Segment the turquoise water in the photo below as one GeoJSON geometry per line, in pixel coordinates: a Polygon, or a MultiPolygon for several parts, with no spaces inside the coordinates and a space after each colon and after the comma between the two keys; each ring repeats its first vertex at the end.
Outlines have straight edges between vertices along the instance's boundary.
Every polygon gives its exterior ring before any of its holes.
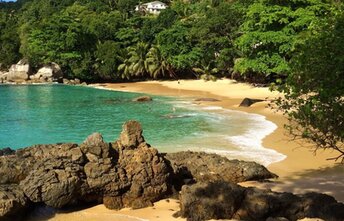
{"type": "Polygon", "coordinates": [[[261,140],[275,129],[273,125],[261,116],[226,110],[218,107],[201,107],[193,103],[191,99],[180,99],[169,97],[153,96],[153,102],[133,102],[132,99],[143,94],[109,91],[86,87],[82,87],[58,85],[7,85],[0,87],[0,147],[20,148],[37,144],[43,144],[65,142],[72,142],[81,143],[90,133],[99,132],[103,134],[105,140],[109,142],[117,139],[123,123],[128,120],[138,120],[142,124],[146,141],[161,151],[170,152],[189,149],[220,153],[229,157],[256,160],[257,156],[262,156],[261,162],[265,164],[280,160],[281,156],[274,152],[261,146],[261,140]]]}

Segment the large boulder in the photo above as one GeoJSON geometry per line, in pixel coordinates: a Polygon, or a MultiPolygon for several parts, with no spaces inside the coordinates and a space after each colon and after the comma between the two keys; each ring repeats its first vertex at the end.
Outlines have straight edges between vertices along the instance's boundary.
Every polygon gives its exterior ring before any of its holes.
{"type": "Polygon", "coordinates": [[[11,66],[8,72],[5,73],[0,76],[2,82],[23,82],[27,80],[28,80],[29,76],[30,69],[30,65],[24,60],[20,60],[18,63],[11,66]]]}
{"type": "Polygon", "coordinates": [[[151,204],[167,195],[169,188],[168,180],[169,176],[169,168],[156,149],[150,147],[143,139],[141,125],[135,121],[129,121],[123,125],[123,129],[119,140],[111,144],[117,155],[117,162],[116,166],[117,172],[117,179],[113,182],[105,186],[106,190],[104,198],[104,205],[109,208],[114,209],[119,209],[125,207],[140,208],[153,205],[151,204]]]}
{"type": "Polygon", "coordinates": [[[273,178],[277,178],[278,176],[270,172],[263,166],[254,162],[250,162],[235,160],[229,160],[228,158],[215,154],[199,152],[184,151],[186,152],[169,153],[164,156],[168,161],[174,172],[175,176],[172,180],[177,188],[178,189],[188,181],[191,179],[197,182],[220,181],[233,182],[235,183],[253,180],[261,180],[273,178]]]}
{"type": "Polygon", "coordinates": [[[25,179],[28,174],[34,169],[35,164],[39,164],[46,161],[51,159],[62,158],[68,159],[72,161],[76,162],[80,164],[84,163],[84,157],[80,149],[77,144],[66,143],[64,144],[35,145],[34,146],[18,150],[13,154],[6,156],[0,156],[0,184],[9,184],[16,183],[16,184],[25,179]]]}
{"type": "Polygon", "coordinates": [[[258,102],[261,102],[265,100],[260,99],[244,98],[240,104],[239,106],[242,107],[249,107],[254,104],[258,102]]]}
{"type": "Polygon", "coordinates": [[[59,65],[53,62],[52,63],[45,65],[41,68],[40,68],[36,74],[30,76],[30,79],[42,82],[57,82],[62,80],[63,74],[61,69],[59,65]]]}
{"type": "Polygon", "coordinates": [[[137,147],[139,144],[144,142],[144,139],[142,135],[143,132],[140,124],[136,121],[129,121],[123,125],[121,134],[120,135],[120,140],[119,140],[121,145],[128,148],[135,147],[137,147]]]}
{"type": "Polygon", "coordinates": [[[56,208],[61,208],[65,206],[77,204],[82,195],[81,193],[82,189],[82,181],[85,177],[82,166],[72,162],[71,160],[55,159],[49,159],[49,160],[35,164],[34,168],[25,179],[20,182],[20,185],[26,195],[32,202],[39,203],[43,203],[46,205],[56,208]]]}
{"type": "Polygon", "coordinates": [[[0,220],[3,221],[12,221],[17,220],[24,216],[27,211],[29,207],[29,201],[23,192],[18,186],[19,185],[0,185],[0,220]]]}
{"type": "Polygon", "coordinates": [[[262,190],[255,188],[245,188],[232,183],[222,182],[208,182],[206,183],[198,183],[191,186],[183,186],[180,196],[180,206],[181,208],[180,215],[187,218],[188,221],[200,221],[212,219],[234,219],[250,221],[264,221],[268,219],[273,220],[281,220],[281,219],[293,221],[307,217],[312,218],[319,218],[330,221],[340,221],[344,220],[344,204],[338,202],[332,197],[324,194],[314,193],[310,193],[302,195],[296,195],[289,193],[283,193],[273,192],[269,190],[262,190]]]}
{"type": "MultiPolygon", "coordinates": [[[[46,205],[55,208],[63,208],[90,202],[103,202],[108,208],[117,209],[125,207],[139,208],[148,206],[165,196],[169,190],[168,178],[170,170],[165,161],[158,153],[159,152],[144,142],[141,125],[135,121],[130,121],[124,124],[120,139],[112,143],[105,143],[100,133],[92,134],[80,145],[70,143],[46,145],[37,145],[12,152],[5,156],[0,156],[0,184],[18,184],[30,202],[46,205]]],[[[0,203],[0,211],[5,209],[0,203]]]]}

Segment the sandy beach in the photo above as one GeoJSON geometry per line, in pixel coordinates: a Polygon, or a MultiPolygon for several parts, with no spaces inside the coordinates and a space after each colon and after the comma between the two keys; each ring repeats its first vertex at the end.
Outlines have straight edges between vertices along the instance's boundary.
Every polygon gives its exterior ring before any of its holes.
{"type": "MultiPolygon", "coordinates": [[[[238,107],[244,97],[268,100],[280,95],[276,92],[272,92],[267,88],[258,88],[245,84],[226,79],[222,79],[215,82],[199,80],[161,81],[152,81],[133,83],[103,84],[91,85],[119,91],[139,92],[156,95],[191,97],[202,97],[219,99],[215,102],[196,102],[200,105],[204,105],[219,106],[225,108],[263,115],[266,119],[275,123],[278,127],[274,132],[266,137],[263,141],[263,146],[277,151],[287,156],[284,160],[267,166],[269,170],[279,175],[279,179],[266,183],[250,182],[242,183],[243,186],[255,186],[261,188],[269,188],[275,191],[286,191],[296,193],[302,193],[313,191],[324,193],[334,196],[339,201],[344,202],[344,189],[341,188],[344,184],[344,167],[326,159],[335,156],[335,153],[330,151],[319,151],[315,156],[309,145],[303,141],[293,141],[287,134],[283,127],[287,120],[282,114],[274,112],[268,105],[268,102],[263,102],[257,103],[249,107],[238,107]]],[[[162,220],[166,221],[173,220],[186,220],[181,218],[175,218],[171,215],[179,210],[178,201],[170,199],[157,202],[153,207],[136,210],[125,209],[120,211],[111,211],[100,205],[84,210],[66,214],[59,214],[48,220],[81,220],[85,221],[100,220],[106,221],[107,220],[126,221],[133,220],[162,220]]]]}

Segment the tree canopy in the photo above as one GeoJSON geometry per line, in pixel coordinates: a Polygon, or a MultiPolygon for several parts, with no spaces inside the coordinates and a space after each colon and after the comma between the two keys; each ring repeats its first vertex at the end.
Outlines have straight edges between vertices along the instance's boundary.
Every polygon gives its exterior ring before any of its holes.
{"type": "Polygon", "coordinates": [[[135,11],[136,5],[150,1],[128,0],[19,0],[13,3],[0,2],[0,68],[5,69],[22,58],[27,59],[36,69],[47,63],[56,62],[61,66],[65,76],[90,81],[117,81],[152,78],[185,78],[194,77],[212,80],[218,77],[239,77],[250,82],[273,83],[286,95],[276,102],[292,122],[287,127],[294,136],[306,138],[316,144],[318,148],[331,148],[337,150],[340,154],[339,158],[343,159],[343,121],[344,26],[343,5],[341,1],[329,0],[199,0],[184,0],[164,1],[169,6],[158,15],[135,11]]]}

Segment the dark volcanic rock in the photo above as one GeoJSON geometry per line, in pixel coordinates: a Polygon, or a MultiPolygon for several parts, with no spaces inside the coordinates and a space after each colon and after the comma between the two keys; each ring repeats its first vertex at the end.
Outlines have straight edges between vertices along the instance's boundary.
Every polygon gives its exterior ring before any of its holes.
{"type": "Polygon", "coordinates": [[[3,221],[13,221],[19,219],[23,216],[24,216],[27,211],[29,207],[29,202],[27,198],[24,194],[22,190],[17,186],[19,185],[0,185],[0,220],[3,221]]]}
{"type": "Polygon", "coordinates": [[[143,102],[152,101],[153,100],[152,97],[148,96],[139,96],[141,97],[134,98],[133,101],[136,102],[143,102]]]}
{"type": "Polygon", "coordinates": [[[291,221],[295,221],[306,217],[313,218],[320,218],[329,221],[340,221],[344,220],[344,204],[338,202],[332,197],[324,194],[314,193],[310,193],[302,195],[294,195],[290,193],[279,193],[268,190],[262,190],[255,188],[245,188],[232,183],[220,182],[212,182],[208,183],[198,183],[191,186],[183,186],[180,196],[181,209],[180,214],[189,221],[200,221],[212,219],[234,219],[252,221],[263,221],[277,217],[283,217],[291,221]]]}
{"type": "Polygon", "coordinates": [[[254,99],[248,98],[244,98],[242,102],[241,102],[239,106],[242,107],[249,107],[253,104],[255,103],[265,101],[261,99],[254,99]]]}
{"type": "Polygon", "coordinates": [[[179,186],[184,184],[183,180],[193,179],[198,182],[211,181],[220,181],[233,182],[235,183],[252,180],[262,180],[272,178],[277,178],[277,175],[270,172],[263,166],[254,162],[248,162],[236,160],[230,160],[225,157],[220,156],[216,154],[211,154],[200,152],[195,152],[188,151],[184,152],[170,153],[165,155],[165,157],[170,163],[175,175],[174,181],[178,188],[178,183],[179,181],[179,186]]]}

